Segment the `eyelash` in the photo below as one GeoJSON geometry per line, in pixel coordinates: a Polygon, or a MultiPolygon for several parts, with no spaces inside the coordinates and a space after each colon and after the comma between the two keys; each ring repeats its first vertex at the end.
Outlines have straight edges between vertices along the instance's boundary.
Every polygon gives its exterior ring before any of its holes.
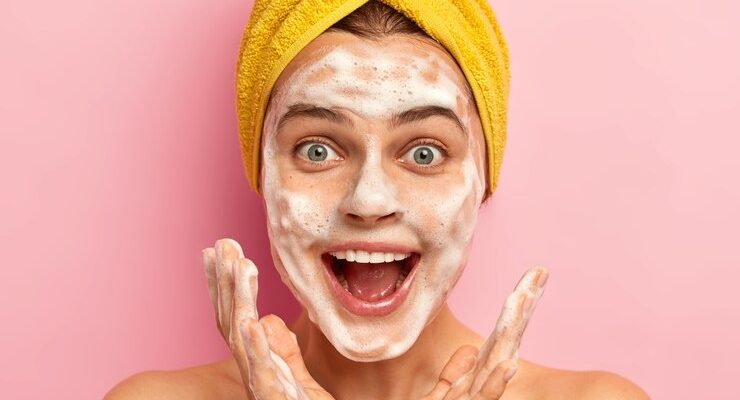
{"type": "Polygon", "coordinates": [[[316,166],[322,166],[337,160],[329,160],[319,161],[307,160],[302,157],[298,155],[298,151],[304,144],[309,143],[319,143],[329,147],[342,158],[338,151],[337,151],[332,143],[327,140],[320,137],[311,137],[300,140],[296,143],[294,147],[293,152],[294,156],[300,159],[300,160],[316,166]]]}
{"type": "Polygon", "coordinates": [[[443,157],[443,161],[437,164],[433,165],[426,165],[414,164],[415,168],[431,170],[443,167],[444,160],[448,158],[449,154],[448,148],[438,141],[431,139],[423,138],[417,140],[408,145],[402,153],[402,156],[406,154],[410,150],[415,147],[422,145],[430,145],[436,147],[442,153],[443,157]]]}
{"type": "MultiPolygon", "coordinates": [[[[298,150],[306,143],[320,143],[332,148],[336,153],[340,154],[329,141],[319,137],[311,137],[300,140],[296,143],[293,150],[294,155],[302,160],[310,163],[311,164],[321,166],[337,160],[321,161],[308,161],[297,155],[298,150]]],[[[415,141],[408,145],[402,153],[403,156],[412,148],[422,145],[430,145],[436,147],[443,155],[444,159],[448,158],[449,152],[446,146],[438,141],[431,139],[423,138],[415,141]]],[[[415,168],[426,169],[435,169],[441,167],[443,163],[432,165],[426,165],[414,164],[415,168]]]]}

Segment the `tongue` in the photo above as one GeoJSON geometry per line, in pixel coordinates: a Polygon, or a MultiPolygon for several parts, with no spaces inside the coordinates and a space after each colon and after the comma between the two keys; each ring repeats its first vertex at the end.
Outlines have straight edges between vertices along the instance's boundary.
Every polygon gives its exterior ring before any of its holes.
{"type": "Polygon", "coordinates": [[[356,297],[366,301],[376,301],[392,294],[395,290],[395,286],[400,274],[401,268],[401,261],[395,261],[387,263],[368,263],[346,262],[344,272],[350,293],[356,297]]]}

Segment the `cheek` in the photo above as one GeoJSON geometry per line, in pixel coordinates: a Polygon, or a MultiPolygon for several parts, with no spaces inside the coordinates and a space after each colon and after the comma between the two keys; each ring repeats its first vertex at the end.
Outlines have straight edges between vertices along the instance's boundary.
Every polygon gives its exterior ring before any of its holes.
{"type": "Polygon", "coordinates": [[[326,232],[326,228],[329,224],[329,220],[328,205],[302,193],[278,188],[277,195],[275,199],[277,206],[277,211],[280,218],[279,223],[281,233],[290,234],[306,239],[325,236],[326,232]]]}
{"type": "MultiPolygon", "coordinates": [[[[293,238],[293,242],[301,248],[305,249],[310,247],[320,240],[328,240],[330,233],[330,228],[334,222],[337,204],[331,195],[332,190],[320,190],[307,186],[301,186],[300,182],[294,186],[284,181],[292,182],[296,180],[289,176],[276,179],[271,183],[266,183],[265,200],[267,204],[269,222],[273,229],[275,236],[287,236],[293,238]]],[[[270,175],[269,171],[266,176],[270,175]]]]}
{"type": "Polygon", "coordinates": [[[477,202],[481,189],[475,165],[469,155],[464,162],[459,173],[434,182],[424,186],[416,184],[414,188],[415,192],[406,202],[410,212],[412,222],[419,226],[418,232],[422,233],[430,246],[440,248],[464,246],[471,237],[478,211],[477,202]]]}
{"type": "Polygon", "coordinates": [[[265,199],[272,256],[281,278],[297,299],[303,303],[305,299],[305,294],[315,290],[321,279],[314,250],[327,241],[331,232],[330,228],[333,224],[335,206],[314,193],[309,193],[283,184],[277,171],[273,171],[268,167],[265,174],[269,179],[265,185],[265,199]]]}
{"type": "Polygon", "coordinates": [[[435,302],[444,299],[460,277],[466,264],[478,213],[478,200],[481,189],[473,158],[468,155],[459,174],[420,201],[420,211],[416,218],[423,221],[423,234],[428,246],[426,248],[429,256],[422,287],[427,296],[433,296],[435,302]]]}
{"type": "Polygon", "coordinates": [[[337,222],[339,202],[345,189],[340,179],[313,179],[295,170],[293,163],[288,157],[276,157],[276,142],[268,141],[264,155],[264,195],[271,238],[281,254],[288,252],[295,255],[309,253],[330,240],[337,222]]]}

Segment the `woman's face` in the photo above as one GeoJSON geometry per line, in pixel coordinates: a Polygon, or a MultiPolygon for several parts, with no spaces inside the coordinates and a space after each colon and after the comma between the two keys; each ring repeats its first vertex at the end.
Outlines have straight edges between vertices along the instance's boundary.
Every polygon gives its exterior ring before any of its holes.
{"type": "Polygon", "coordinates": [[[309,316],[342,355],[356,361],[375,361],[397,357],[407,351],[440,309],[464,269],[486,180],[485,147],[480,120],[466,81],[455,61],[439,45],[417,37],[397,35],[375,40],[363,39],[345,32],[326,32],[313,41],[292,60],[275,85],[264,123],[262,155],[262,184],[273,258],[282,278],[307,311],[309,316]]]}

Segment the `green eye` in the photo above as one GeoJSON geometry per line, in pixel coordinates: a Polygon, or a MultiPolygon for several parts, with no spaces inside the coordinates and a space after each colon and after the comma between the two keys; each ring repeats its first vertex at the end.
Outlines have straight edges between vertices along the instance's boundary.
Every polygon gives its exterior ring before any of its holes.
{"type": "Polygon", "coordinates": [[[338,158],[336,152],[328,146],[324,144],[315,142],[307,142],[299,147],[298,151],[301,156],[311,161],[316,162],[321,162],[325,161],[329,159],[333,160],[338,158]]]}
{"type": "Polygon", "coordinates": [[[414,147],[408,151],[406,156],[403,158],[408,158],[416,164],[422,166],[430,166],[435,165],[442,161],[442,153],[436,146],[428,145],[420,145],[414,147]]]}

